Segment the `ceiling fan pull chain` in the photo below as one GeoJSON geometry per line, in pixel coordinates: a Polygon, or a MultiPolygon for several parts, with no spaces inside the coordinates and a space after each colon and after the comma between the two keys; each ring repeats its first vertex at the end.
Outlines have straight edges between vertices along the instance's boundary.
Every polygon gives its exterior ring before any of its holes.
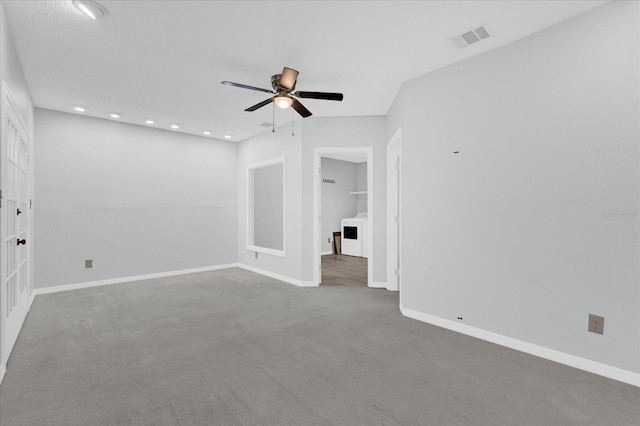
{"type": "Polygon", "coordinates": [[[292,117],[292,136],[294,136],[294,117],[293,110],[291,107],[292,117]]]}
{"type": "Polygon", "coordinates": [[[272,133],[275,133],[275,102],[272,102],[272,133]]]}

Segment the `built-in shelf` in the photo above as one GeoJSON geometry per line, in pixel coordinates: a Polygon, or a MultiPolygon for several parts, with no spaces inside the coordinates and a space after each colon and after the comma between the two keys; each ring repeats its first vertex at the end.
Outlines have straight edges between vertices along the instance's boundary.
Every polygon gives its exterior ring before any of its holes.
{"type": "Polygon", "coordinates": [[[367,195],[367,191],[351,191],[350,194],[353,195],[367,195]]]}

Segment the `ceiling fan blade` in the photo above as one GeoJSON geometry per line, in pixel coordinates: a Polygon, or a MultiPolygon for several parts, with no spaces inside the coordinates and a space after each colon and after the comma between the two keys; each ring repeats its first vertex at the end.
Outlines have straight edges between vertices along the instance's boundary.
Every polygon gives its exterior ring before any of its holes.
{"type": "Polygon", "coordinates": [[[293,69],[284,66],[280,81],[280,86],[290,91],[295,87],[296,82],[299,72],[293,69]]]}
{"type": "Polygon", "coordinates": [[[293,101],[292,107],[304,118],[308,117],[312,115],[312,113],[298,101],[294,98],[293,101]]]}
{"type": "Polygon", "coordinates": [[[274,91],[267,89],[260,88],[252,86],[236,83],[228,81],[223,81],[221,82],[224,86],[225,85],[242,88],[246,89],[259,91],[269,93],[275,93],[274,91]]]}
{"type": "Polygon", "coordinates": [[[261,102],[246,109],[245,110],[245,111],[252,112],[266,105],[267,105],[273,101],[273,98],[269,98],[261,102]]]}
{"type": "Polygon", "coordinates": [[[302,98],[307,98],[327,100],[338,101],[343,101],[343,93],[316,92],[304,91],[297,91],[292,95],[302,98]]]}

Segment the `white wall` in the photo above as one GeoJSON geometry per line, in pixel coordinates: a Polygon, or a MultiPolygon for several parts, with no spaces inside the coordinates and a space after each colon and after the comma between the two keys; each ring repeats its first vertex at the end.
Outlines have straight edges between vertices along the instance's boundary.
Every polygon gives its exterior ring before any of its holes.
{"type": "Polygon", "coordinates": [[[613,2],[532,36],[407,82],[389,115],[387,138],[402,125],[404,195],[402,249],[404,254],[401,302],[405,307],[432,316],[454,321],[461,316],[465,324],[636,373],[640,372],[639,200],[640,184],[639,157],[639,2],[613,2]],[[588,313],[605,316],[604,336],[587,332],[588,313]],[[619,210],[627,213],[606,215],[619,210]]]}
{"type": "Polygon", "coordinates": [[[385,117],[351,117],[329,118],[311,117],[303,120],[302,169],[301,177],[303,189],[302,198],[302,272],[305,281],[313,281],[313,189],[313,149],[320,147],[373,147],[374,212],[373,248],[374,256],[373,282],[386,282],[386,168],[385,159],[386,155],[385,122],[385,117]]]}
{"type": "MultiPolygon", "coordinates": [[[[367,191],[367,162],[357,163],[357,187],[356,191],[359,192],[367,191]]],[[[367,213],[367,195],[356,195],[358,208],[358,213],[367,213]]]]}
{"type": "Polygon", "coordinates": [[[295,120],[296,129],[295,136],[291,136],[291,123],[276,128],[276,133],[268,131],[239,143],[237,179],[239,196],[238,213],[237,258],[239,263],[298,281],[301,280],[301,258],[300,249],[302,243],[300,239],[301,227],[300,201],[302,189],[300,179],[300,155],[302,142],[300,127],[300,120],[295,120]],[[247,250],[247,167],[252,164],[274,159],[279,157],[285,157],[285,253],[284,257],[259,252],[257,259],[254,252],[247,250]]]}
{"type": "Polygon", "coordinates": [[[0,80],[7,82],[18,107],[18,112],[26,122],[27,131],[33,134],[34,113],[33,109],[33,105],[28,85],[18,57],[10,30],[4,11],[2,4],[0,4],[0,80]]]}
{"type": "Polygon", "coordinates": [[[344,218],[352,218],[357,214],[358,204],[356,196],[349,194],[353,191],[357,191],[358,181],[358,164],[351,162],[327,158],[321,158],[321,173],[322,179],[328,179],[335,180],[335,183],[321,183],[321,252],[333,252],[333,232],[341,232],[341,220],[344,218]]]}
{"type": "Polygon", "coordinates": [[[35,191],[38,201],[36,243],[36,288],[45,287],[232,263],[236,261],[237,245],[237,146],[233,143],[127,124],[36,108],[36,180],[35,191]],[[93,259],[93,269],[84,269],[84,259],[93,259]]]}

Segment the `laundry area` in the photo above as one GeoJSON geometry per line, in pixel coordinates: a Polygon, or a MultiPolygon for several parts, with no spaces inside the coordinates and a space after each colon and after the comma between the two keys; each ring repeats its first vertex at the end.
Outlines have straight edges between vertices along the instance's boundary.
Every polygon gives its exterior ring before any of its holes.
{"type": "Polygon", "coordinates": [[[367,285],[368,251],[367,172],[367,160],[365,155],[340,155],[321,157],[322,190],[321,195],[321,232],[322,238],[321,285],[367,285]]]}

